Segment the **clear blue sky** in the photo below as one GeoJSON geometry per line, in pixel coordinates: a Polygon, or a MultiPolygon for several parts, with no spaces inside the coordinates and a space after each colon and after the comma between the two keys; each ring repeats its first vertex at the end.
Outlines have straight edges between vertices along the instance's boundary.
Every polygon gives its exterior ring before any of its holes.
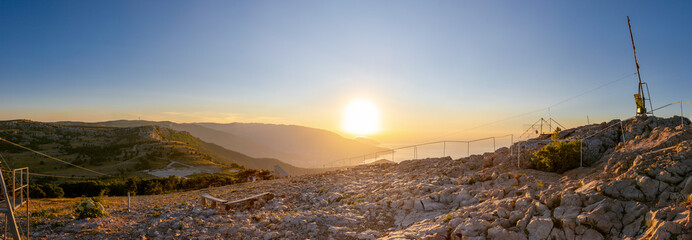
{"type": "Polygon", "coordinates": [[[208,121],[251,121],[298,124],[339,131],[340,112],[349,100],[357,97],[371,99],[382,111],[383,133],[419,139],[463,130],[486,122],[540,109],[624,76],[628,78],[552,108],[475,131],[520,131],[522,126],[542,116],[550,115],[571,125],[584,124],[587,116],[598,122],[634,115],[633,95],[637,89],[635,71],[626,18],[631,16],[643,80],[649,83],[655,107],[678,100],[690,100],[692,85],[692,4],[688,1],[585,1],[146,1],[0,1],[0,119],[27,118],[42,121],[72,120],[93,121],[136,118],[185,122],[208,121]]]}

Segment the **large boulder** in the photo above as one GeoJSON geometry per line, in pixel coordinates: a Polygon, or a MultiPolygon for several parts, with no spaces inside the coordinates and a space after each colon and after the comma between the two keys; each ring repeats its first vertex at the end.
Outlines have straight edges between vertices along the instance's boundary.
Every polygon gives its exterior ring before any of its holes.
{"type": "Polygon", "coordinates": [[[455,228],[452,234],[452,239],[465,239],[471,237],[476,237],[483,236],[485,232],[492,224],[482,219],[469,218],[465,221],[455,228]]]}
{"type": "Polygon", "coordinates": [[[623,227],[621,222],[622,214],[622,208],[618,201],[611,199],[605,199],[597,203],[591,205],[584,208],[584,212],[577,216],[577,223],[583,225],[590,226],[596,229],[600,232],[613,234],[616,237],[623,227]]]}
{"type": "Polygon", "coordinates": [[[537,217],[533,217],[525,229],[529,232],[529,240],[544,240],[549,238],[553,225],[553,220],[549,217],[541,217],[535,216],[537,217]]]}
{"type": "Polygon", "coordinates": [[[609,182],[604,186],[598,188],[602,192],[607,196],[618,199],[627,200],[645,201],[646,199],[644,194],[638,189],[634,179],[628,178],[622,179],[609,182]]]}

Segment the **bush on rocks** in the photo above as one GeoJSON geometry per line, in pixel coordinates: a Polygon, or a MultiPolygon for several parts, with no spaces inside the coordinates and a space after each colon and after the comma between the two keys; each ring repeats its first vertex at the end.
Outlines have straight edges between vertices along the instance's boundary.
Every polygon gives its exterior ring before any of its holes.
{"type": "Polygon", "coordinates": [[[534,156],[531,160],[535,168],[538,170],[550,172],[560,173],[579,167],[580,159],[580,141],[574,140],[569,142],[563,141],[557,141],[545,146],[534,153],[534,156]]]}
{"type": "Polygon", "coordinates": [[[99,198],[85,198],[77,205],[75,209],[75,213],[78,219],[91,218],[96,218],[110,215],[106,211],[99,198]]]}

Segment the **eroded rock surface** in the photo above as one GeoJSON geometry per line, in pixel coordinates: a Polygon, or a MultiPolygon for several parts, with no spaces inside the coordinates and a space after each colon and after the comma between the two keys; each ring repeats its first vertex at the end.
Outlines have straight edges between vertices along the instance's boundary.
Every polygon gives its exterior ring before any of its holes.
{"type": "Polygon", "coordinates": [[[681,127],[679,118],[667,119],[649,117],[623,121],[621,130],[619,120],[562,131],[559,136],[564,139],[594,136],[584,141],[586,166],[561,174],[548,173],[524,168],[530,165],[528,153],[540,148],[540,144],[521,143],[483,155],[458,159],[444,158],[426,159],[374,165],[365,165],[321,174],[235,185],[188,192],[135,198],[135,208],[132,213],[114,211],[110,217],[86,221],[79,220],[51,229],[39,226],[33,231],[38,235],[53,239],[89,238],[220,239],[513,239],[692,239],[692,226],[689,197],[692,192],[692,130],[689,125],[681,127]],[[256,208],[228,212],[201,207],[198,198],[199,194],[206,193],[226,199],[237,199],[261,192],[271,192],[277,197],[256,208]],[[122,228],[110,230],[103,224],[116,219],[122,228]],[[522,148],[523,156],[519,156],[521,168],[517,168],[516,148],[522,148]],[[152,216],[152,209],[159,209],[160,215],[152,216]]]}

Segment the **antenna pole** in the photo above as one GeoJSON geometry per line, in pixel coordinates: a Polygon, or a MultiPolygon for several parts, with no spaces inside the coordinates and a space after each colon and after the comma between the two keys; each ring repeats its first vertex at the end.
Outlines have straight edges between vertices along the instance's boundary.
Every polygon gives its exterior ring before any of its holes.
{"type": "Polygon", "coordinates": [[[642,84],[641,79],[638,62],[636,54],[636,50],[633,38],[629,16],[627,16],[628,27],[629,29],[634,56],[636,66],[637,74],[639,82],[638,89],[639,92],[638,92],[642,99],[642,103],[645,103],[642,84]]]}

